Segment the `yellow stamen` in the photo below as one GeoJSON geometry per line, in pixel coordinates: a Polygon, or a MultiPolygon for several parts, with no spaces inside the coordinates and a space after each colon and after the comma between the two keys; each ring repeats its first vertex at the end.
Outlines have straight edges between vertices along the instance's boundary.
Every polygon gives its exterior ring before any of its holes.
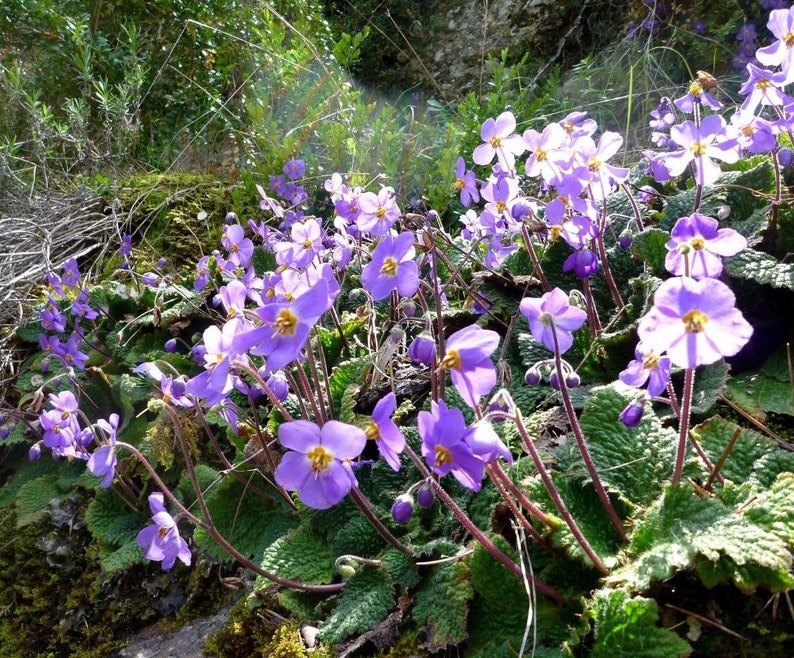
{"type": "Polygon", "coordinates": [[[382,266],[380,269],[380,273],[391,277],[395,277],[398,263],[394,258],[390,257],[386,257],[382,266]]]}
{"type": "Polygon", "coordinates": [[[694,237],[689,243],[694,250],[699,251],[705,249],[705,240],[701,237],[694,237]]]}
{"type": "Polygon", "coordinates": [[[691,152],[697,157],[701,157],[705,155],[707,149],[706,145],[701,142],[695,142],[690,148],[691,152]]]}
{"type": "Polygon", "coordinates": [[[318,473],[326,471],[329,467],[333,459],[333,455],[322,446],[316,446],[305,453],[311,464],[311,468],[314,473],[318,473]]]}
{"type": "Polygon", "coordinates": [[[298,317],[291,311],[285,308],[279,312],[277,318],[273,321],[273,326],[276,332],[281,335],[295,335],[298,322],[298,317]]]}
{"type": "Polygon", "coordinates": [[[434,449],[435,454],[435,458],[434,465],[437,468],[446,464],[453,462],[452,455],[448,449],[440,445],[436,445],[434,449]]]}
{"type": "Polygon", "coordinates": [[[365,435],[368,440],[379,440],[381,437],[378,424],[371,420],[370,420],[365,428],[365,435]]]}
{"type": "Polygon", "coordinates": [[[496,149],[500,147],[502,142],[501,138],[497,136],[495,136],[490,139],[490,143],[492,147],[496,149]]]}
{"type": "Polygon", "coordinates": [[[461,358],[457,351],[453,349],[446,351],[446,354],[440,362],[440,367],[447,369],[460,369],[461,365],[461,358]]]}
{"type": "Polygon", "coordinates": [[[643,356],[642,364],[644,369],[653,370],[658,369],[659,365],[659,356],[653,353],[648,353],[643,356]]]}
{"type": "Polygon", "coordinates": [[[686,324],[686,331],[689,333],[700,333],[705,330],[705,326],[708,321],[708,316],[705,314],[697,310],[691,310],[682,317],[682,321],[686,324]]]}

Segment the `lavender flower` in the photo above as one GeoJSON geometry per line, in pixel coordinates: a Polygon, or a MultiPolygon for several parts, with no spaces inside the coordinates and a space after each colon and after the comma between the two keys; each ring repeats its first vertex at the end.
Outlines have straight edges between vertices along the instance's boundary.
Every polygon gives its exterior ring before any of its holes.
{"type": "Polygon", "coordinates": [[[719,229],[717,220],[697,213],[678,219],[671,232],[671,238],[665,245],[668,251],[665,261],[665,268],[674,275],[684,275],[699,279],[706,277],[719,277],[723,268],[722,258],[736,254],[747,246],[747,240],[735,230],[729,228],[719,229]]]}
{"type": "Polygon", "coordinates": [[[477,325],[469,325],[450,336],[446,343],[446,352],[440,363],[441,368],[449,369],[452,382],[460,395],[469,406],[476,407],[481,396],[490,392],[496,382],[496,372],[491,357],[498,346],[500,338],[496,332],[483,329],[477,325]]]}
{"type": "Polygon", "coordinates": [[[112,483],[114,477],[117,461],[115,450],[117,437],[116,436],[119,420],[118,414],[114,413],[109,416],[108,420],[101,419],[97,421],[96,425],[101,429],[105,437],[106,442],[93,452],[89,458],[87,464],[88,469],[93,475],[104,478],[100,484],[103,489],[109,487],[112,483]]]}
{"type": "Polygon", "coordinates": [[[419,272],[418,265],[414,260],[415,250],[413,244],[413,236],[409,231],[396,236],[388,234],[383,237],[375,248],[372,254],[372,260],[362,269],[361,280],[363,285],[369,292],[373,300],[377,301],[388,297],[395,288],[402,297],[411,297],[417,290],[419,286],[419,272]]]}
{"type": "Polygon", "coordinates": [[[455,185],[455,189],[460,192],[460,199],[461,203],[464,207],[468,207],[471,203],[479,201],[479,193],[477,189],[476,180],[474,172],[466,169],[464,157],[459,157],[457,163],[455,175],[456,176],[455,185]]]}
{"type": "Polygon", "coordinates": [[[178,557],[188,567],[191,563],[191,552],[186,542],[180,535],[175,521],[165,508],[163,494],[158,491],[149,495],[149,503],[154,523],[148,526],[139,532],[136,539],[139,546],[144,549],[144,556],[149,560],[162,562],[162,569],[171,569],[178,557]]]}
{"type": "Polygon", "coordinates": [[[639,322],[638,333],[641,343],[659,353],[667,352],[673,365],[683,368],[692,368],[713,363],[721,358],[737,354],[750,338],[754,330],[735,306],[735,296],[726,285],[717,279],[705,278],[698,281],[687,277],[677,277],[664,281],[655,293],[653,307],[639,322]]]}
{"type": "Polygon", "coordinates": [[[524,152],[524,144],[520,135],[515,133],[516,125],[515,115],[506,110],[495,119],[491,118],[486,119],[481,128],[481,137],[484,143],[476,147],[473,153],[473,161],[479,165],[490,165],[496,155],[501,170],[506,171],[513,171],[515,164],[515,158],[524,152]]]}
{"type": "Polygon", "coordinates": [[[671,362],[669,357],[658,353],[652,349],[647,349],[641,344],[635,348],[635,357],[619,375],[619,379],[627,385],[639,388],[648,382],[647,390],[649,395],[653,397],[660,395],[666,388],[669,380],[671,362]]]}
{"type": "Polygon", "coordinates": [[[536,341],[543,343],[546,348],[553,352],[555,351],[555,336],[560,355],[568,350],[573,344],[572,332],[578,330],[583,324],[587,317],[586,312],[570,304],[569,297],[559,287],[546,293],[540,298],[524,298],[520,304],[520,311],[527,318],[530,330],[536,341]]]}
{"type": "Polygon", "coordinates": [[[364,431],[356,427],[335,420],[327,421],[321,428],[307,420],[297,420],[284,423],[279,426],[279,439],[282,445],[290,450],[283,456],[274,474],[278,484],[290,491],[298,491],[300,498],[307,506],[317,509],[326,509],[340,502],[357,483],[348,462],[361,454],[368,438],[364,431]]]}
{"type": "Polygon", "coordinates": [[[375,441],[380,454],[393,470],[398,471],[400,467],[399,455],[405,447],[405,438],[392,418],[396,408],[396,395],[391,392],[376,403],[371,419],[365,428],[366,439],[375,441]]]}

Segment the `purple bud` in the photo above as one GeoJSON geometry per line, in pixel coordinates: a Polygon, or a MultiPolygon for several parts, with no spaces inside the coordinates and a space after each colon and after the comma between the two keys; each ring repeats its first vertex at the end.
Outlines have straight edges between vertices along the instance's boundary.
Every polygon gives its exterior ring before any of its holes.
{"type": "Polygon", "coordinates": [[[531,214],[532,209],[530,203],[525,199],[520,199],[515,201],[511,208],[511,214],[514,220],[520,221],[531,214]]]}
{"type": "Polygon", "coordinates": [[[426,333],[422,333],[413,340],[409,346],[409,357],[413,362],[423,364],[431,368],[435,362],[436,352],[436,344],[432,337],[426,333]]]}
{"type": "Polygon", "coordinates": [[[164,348],[165,352],[170,353],[174,353],[177,348],[177,342],[176,338],[171,338],[164,343],[164,348]]]}
{"type": "Polygon", "coordinates": [[[413,499],[411,495],[406,493],[397,497],[392,507],[391,512],[392,517],[396,523],[401,524],[405,523],[410,519],[413,514],[413,499]]]}
{"type": "Polygon", "coordinates": [[[565,381],[566,385],[570,388],[575,388],[581,385],[581,378],[576,372],[572,372],[565,376],[565,381]]]}
{"type": "Polygon", "coordinates": [[[791,165],[794,158],[794,154],[791,149],[787,148],[781,148],[777,155],[779,164],[783,167],[787,169],[791,165]]]}
{"type": "Polygon", "coordinates": [[[42,443],[38,442],[32,446],[29,450],[29,457],[30,461],[36,461],[40,458],[42,450],[41,448],[41,444],[42,443]]]}
{"type": "Polygon", "coordinates": [[[191,349],[191,353],[195,361],[199,364],[204,364],[204,357],[206,354],[206,347],[203,345],[196,345],[191,349]]]}
{"type": "Polygon", "coordinates": [[[157,262],[157,266],[159,269],[163,269],[167,264],[167,259],[163,257],[160,257],[157,262]]]}
{"type": "Polygon", "coordinates": [[[185,395],[186,389],[185,382],[183,379],[177,378],[172,381],[171,388],[172,395],[175,397],[181,397],[185,395]]]}
{"type": "Polygon", "coordinates": [[[143,284],[148,286],[155,287],[157,284],[157,275],[152,272],[148,272],[143,274],[142,279],[143,284]]]}
{"type": "Polygon", "coordinates": [[[49,359],[45,359],[41,362],[40,366],[40,370],[43,374],[49,371],[50,365],[49,359]]]}
{"type": "Polygon", "coordinates": [[[430,508],[434,504],[435,496],[432,486],[428,482],[419,487],[416,492],[416,499],[419,505],[424,508],[430,508]]]}
{"type": "Polygon", "coordinates": [[[620,248],[625,250],[630,248],[633,242],[633,236],[628,232],[624,232],[619,236],[618,240],[618,244],[620,248]]]}
{"type": "Polygon", "coordinates": [[[285,374],[280,370],[271,374],[266,383],[268,387],[275,396],[280,402],[284,402],[289,394],[289,386],[285,374]]]}
{"type": "Polygon", "coordinates": [[[128,270],[130,269],[130,265],[128,261],[127,262],[126,260],[121,263],[120,268],[122,270],[128,270]]]}
{"type": "Polygon", "coordinates": [[[416,303],[412,300],[406,299],[401,304],[401,309],[406,318],[412,318],[416,316],[417,312],[417,307],[416,303]]]}
{"type": "Polygon", "coordinates": [[[628,404],[619,415],[620,421],[628,428],[635,428],[641,421],[644,411],[644,402],[641,400],[636,400],[628,404]]]}
{"type": "Polygon", "coordinates": [[[549,377],[549,382],[552,388],[558,391],[560,390],[560,383],[559,378],[557,372],[553,372],[549,377]]]}
{"type": "Polygon", "coordinates": [[[539,384],[542,378],[540,372],[535,368],[530,368],[525,372],[524,380],[527,385],[534,386],[539,384]]]}
{"type": "Polygon", "coordinates": [[[232,212],[228,212],[225,217],[224,221],[228,224],[236,223],[237,221],[237,217],[236,213],[232,212]]]}
{"type": "Polygon", "coordinates": [[[7,426],[4,426],[0,427],[0,440],[5,440],[9,436],[11,432],[11,428],[7,426]]]}

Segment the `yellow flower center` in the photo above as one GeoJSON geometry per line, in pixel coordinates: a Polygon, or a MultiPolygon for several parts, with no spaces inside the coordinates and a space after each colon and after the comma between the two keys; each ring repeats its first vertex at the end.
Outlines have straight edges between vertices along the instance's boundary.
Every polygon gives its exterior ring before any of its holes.
{"type": "Polygon", "coordinates": [[[535,151],[535,156],[537,161],[541,162],[546,160],[547,156],[547,151],[541,148],[540,148],[535,151]]]}
{"type": "Polygon", "coordinates": [[[328,450],[321,446],[316,446],[305,453],[311,464],[311,468],[314,473],[318,473],[326,471],[329,467],[333,459],[333,455],[328,450]]]}
{"type": "Polygon", "coordinates": [[[588,162],[588,170],[592,172],[599,171],[602,165],[602,161],[596,158],[591,158],[588,162]]]}
{"type": "Polygon", "coordinates": [[[658,355],[652,353],[648,353],[643,356],[642,364],[644,369],[651,370],[658,369],[659,359],[658,355]]]}
{"type": "Polygon", "coordinates": [[[444,357],[440,362],[440,367],[447,369],[460,369],[461,365],[461,358],[457,351],[453,349],[449,349],[446,353],[444,357]]]}
{"type": "Polygon", "coordinates": [[[310,239],[306,239],[303,244],[303,248],[308,250],[312,248],[314,242],[310,239]]]}
{"type": "Polygon", "coordinates": [[[501,146],[502,140],[499,136],[495,136],[490,139],[490,143],[493,148],[498,148],[501,146]]]}
{"type": "Polygon", "coordinates": [[[691,246],[694,250],[699,251],[705,248],[705,240],[701,237],[696,237],[689,241],[691,246]]]}
{"type": "Polygon", "coordinates": [[[769,86],[769,80],[765,78],[760,78],[756,83],[756,88],[760,90],[766,90],[769,86]]]}
{"type": "Polygon", "coordinates": [[[379,440],[381,437],[378,424],[371,420],[370,420],[365,429],[365,435],[368,440],[379,440]]]}
{"type": "Polygon", "coordinates": [[[701,85],[697,82],[693,82],[690,86],[689,90],[689,94],[699,98],[703,90],[701,85]]]}
{"type": "Polygon", "coordinates": [[[507,208],[507,207],[506,203],[502,201],[498,201],[496,204],[498,212],[501,213],[499,214],[504,213],[507,208]]]}
{"type": "Polygon", "coordinates": [[[566,121],[563,126],[564,129],[566,133],[570,134],[574,131],[575,125],[574,123],[570,121],[566,121]]]}
{"type": "Polygon", "coordinates": [[[380,273],[391,277],[395,276],[398,263],[394,258],[390,257],[386,257],[380,270],[380,273]]]}
{"type": "Polygon", "coordinates": [[[690,148],[691,152],[697,157],[701,157],[705,155],[707,146],[701,142],[695,142],[690,148]]]}
{"type": "Polygon", "coordinates": [[[437,444],[434,449],[435,457],[434,466],[437,468],[453,461],[450,451],[446,448],[437,444]]]}
{"type": "Polygon", "coordinates": [[[697,310],[691,310],[682,317],[682,320],[686,326],[687,333],[700,333],[705,330],[705,326],[708,321],[708,316],[697,310]]]}
{"type": "Polygon", "coordinates": [[[791,47],[794,46],[794,33],[790,32],[787,32],[783,37],[782,41],[783,40],[787,47],[791,47]]]}
{"type": "Polygon", "coordinates": [[[457,178],[455,182],[455,189],[458,190],[462,190],[465,186],[465,181],[461,178],[457,178]]]}
{"type": "Polygon", "coordinates": [[[559,225],[554,224],[549,227],[549,239],[553,242],[557,240],[561,233],[562,229],[563,228],[559,225]]]}
{"type": "Polygon", "coordinates": [[[375,214],[378,219],[383,219],[386,215],[386,210],[382,207],[378,207],[375,214]]]}
{"type": "Polygon", "coordinates": [[[288,309],[282,309],[278,314],[277,318],[273,321],[273,326],[276,332],[281,335],[295,335],[298,321],[297,317],[293,312],[288,309]]]}

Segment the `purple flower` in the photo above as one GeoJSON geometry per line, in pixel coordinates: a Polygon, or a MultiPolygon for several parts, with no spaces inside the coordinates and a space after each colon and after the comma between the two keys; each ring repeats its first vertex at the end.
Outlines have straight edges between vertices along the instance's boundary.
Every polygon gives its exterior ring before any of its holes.
{"type": "Polygon", "coordinates": [[[526,174],[531,177],[539,176],[548,184],[556,185],[563,177],[563,171],[570,167],[572,160],[572,155],[567,146],[569,140],[568,133],[559,123],[553,123],[546,126],[541,134],[530,128],[523,133],[523,142],[530,154],[525,165],[526,174]]]}
{"type": "Polygon", "coordinates": [[[713,363],[723,357],[736,355],[750,338],[754,330],[735,306],[735,296],[726,285],[717,279],[705,278],[698,281],[687,277],[677,277],[665,280],[655,292],[653,308],[639,322],[638,333],[641,343],[660,353],[667,352],[673,365],[683,368],[692,368],[713,363]]]}
{"type": "Polygon", "coordinates": [[[460,192],[460,199],[461,203],[464,207],[468,207],[471,203],[479,201],[479,193],[477,189],[476,178],[474,172],[466,169],[464,157],[459,157],[457,163],[455,175],[456,176],[455,185],[455,189],[460,192]]]}
{"type": "Polygon", "coordinates": [[[386,234],[394,223],[400,218],[400,210],[396,202],[396,195],[394,189],[390,187],[383,187],[377,194],[370,192],[364,192],[358,198],[357,203],[360,211],[356,219],[357,228],[362,232],[367,232],[374,236],[378,236],[386,234]]]}
{"type": "Polygon", "coordinates": [[[683,149],[657,156],[664,164],[670,176],[679,176],[691,162],[695,162],[695,182],[699,185],[710,185],[720,177],[720,167],[711,158],[731,163],[737,162],[739,156],[735,140],[725,140],[725,120],[719,115],[710,115],[703,118],[699,126],[692,121],[686,121],[671,128],[670,135],[674,142],[683,149]],[[722,137],[723,141],[718,140],[722,137]]]}
{"type": "Polygon", "coordinates": [[[675,100],[674,103],[675,107],[686,113],[693,113],[695,106],[701,106],[705,105],[713,110],[719,110],[723,105],[711,96],[698,81],[693,81],[690,86],[687,94],[675,100]]]}
{"type": "Polygon", "coordinates": [[[446,345],[446,352],[440,363],[440,367],[449,369],[452,382],[463,400],[471,407],[476,407],[481,396],[490,392],[496,382],[496,372],[491,357],[498,346],[500,338],[496,332],[483,329],[477,325],[470,325],[449,336],[446,345]]]}
{"type": "Polygon", "coordinates": [[[376,403],[370,420],[365,429],[366,439],[375,441],[380,454],[393,470],[398,471],[400,467],[399,453],[405,448],[405,438],[392,418],[396,408],[396,395],[391,392],[376,403]]]}
{"type": "Polygon", "coordinates": [[[773,72],[748,62],[746,68],[749,76],[738,92],[747,97],[741,106],[741,111],[754,113],[759,104],[782,107],[791,98],[781,90],[785,85],[786,74],[782,72],[773,72]]]}
{"type": "Polygon", "coordinates": [[[573,345],[572,332],[578,330],[588,317],[585,311],[570,304],[568,295],[558,288],[551,291],[546,293],[540,298],[524,298],[520,304],[520,311],[527,318],[530,330],[536,341],[543,343],[545,347],[551,351],[555,351],[555,341],[561,355],[573,345]]]}
{"type": "Polygon", "coordinates": [[[648,382],[647,391],[650,396],[655,397],[659,395],[666,389],[669,380],[671,362],[669,357],[660,354],[651,349],[645,349],[642,343],[635,348],[635,357],[619,375],[620,380],[629,386],[638,388],[648,382]]]}
{"type": "Polygon", "coordinates": [[[736,254],[747,246],[747,240],[732,228],[719,229],[717,220],[694,212],[691,216],[680,218],[671,230],[671,238],[665,245],[668,251],[665,261],[665,267],[671,274],[690,276],[696,279],[707,277],[718,278],[723,268],[722,258],[736,254]]]}
{"type": "Polygon", "coordinates": [[[622,135],[608,131],[602,134],[597,144],[589,137],[582,137],[576,143],[576,152],[585,165],[582,169],[585,175],[582,179],[589,186],[593,197],[596,201],[605,199],[613,186],[626,180],[630,171],[626,168],[618,167],[607,163],[618,151],[623,143],[622,135]]]}
{"type": "Polygon", "coordinates": [[[238,224],[230,224],[225,227],[221,241],[222,245],[228,252],[228,261],[234,264],[235,267],[246,267],[250,262],[254,249],[253,241],[246,237],[242,226],[238,224]]]}
{"type": "Polygon", "coordinates": [[[638,426],[643,416],[645,407],[644,400],[641,399],[630,402],[619,415],[619,419],[627,428],[631,429],[638,426]]]}
{"type": "Polygon", "coordinates": [[[118,414],[114,413],[109,416],[108,420],[101,419],[97,421],[96,425],[101,429],[106,439],[106,443],[102,445],[92,453],[88,460],[87,465],[88,470],[94,475],[103,479],[100,485],[103,489],[109,487],[112,483],[117,462],[115,451],[117,437],[116,436],[119,420],[118,414]]]}
{"type": "Polygon", "coordinates": [[[789,9],[776,9],[770,12],[770,17],[767,23],[767,27],[778,40],[768,46],[760,48],[756,51],[757,60],[766,66],[780,66],[785,75],[785,85],[794,82],[794,41],[791,37],[794,32],[794,8],[789,9]]]}
{"type": "Polygon", "coordinates": [[[81,275],[75,258],[72,258],[64,263],[63,268],[64,270],[61,279],[62,284],[68,288],[72,288],[76,287],[81,275]]]}
{"type": "Polygon", "coordinates": [[[486,119],[481,128],[481,138],[484,143],[476,147],[473,153],[473,161],[479,165],[490,165],[496,155],[500,167],[504,171],[513,171],[515,164],[515,157],[522,154],[525,149],[522,137],[515,133],[516,125],[515,115],[506,110],[495,119],[491,118],[486,119]]]}
{"type": "Polygon", "coordinates": [[[416,500],[421,507],[428,508],[433,506],[435,499],[435,494],[432,485],[426,481],[416,490],[416,500]]]}
{"type": "Polygon", "coordinates": [[[290,450],[283,457],[274,474],[278,484],[290,491],[298,491],[300,498],[307,506],[317,509],[326,509],[340,502],[357,483],[349,462],[360,455],[366,444],[367,437],[364,431],[356,427],[334,420],[327,421],[321,428],[314,423],[304,420],[285,422],[279,426],[279,439],[282,445],[290,450]]]}
{"type": "Polygon", "coordinates": [[[567,257],[563,264],[563,271],[574,271],[577,277],[584,279],[589,277],[599,271],[599,264],[598,259],[595,253],[588,249],[582,249],[574,252],[567,257]]]}
{"type": "Polygon", "coordinates": [[[144,549],[144,556],[149,560],[162,562],[162,569],[171,569],[178,557],[187,567],[191,564],[191,553],[186,542],[180,535],[175,521],[165,509],[163,493],[156,492],[149,495],[148,499],[154,523],[148,526],[139,532],[136,539],[139,546],[144,549]]]}
{"type": "Polygon", "coordinates": [[[121,243],[119,250],[119,254],[125,258],[129,256],[132,252],[132,238],[130,234],[122,234],[121,243]]]}
{"type": "Polygon", "coordinates": [[[315,284],[291,303],[271,303],[254,311],[264,324],[256,328],[238,333],[235,337],[234,346],[239,353],[250,349],[252,354],[266,356],[268,368],[272,371],[282,368],[298,357],[308,337],[310,331],[320,317],[330,306],[327,282],[321,278],[315,284]]]}
{"type": "Polygon", "coordinates": [[[464,439],[467,429],[462,412],[456,408],[448,408],[443,400],[431,402],[431,412],[420,411],[418,415],[418,428],[423,441],[422,446],[423,456],[433,472],[440,476],[450,473],[465,487],[474,491],[479,491],[484,472],[485,462],[473,452],[464,439]]]}
{"type": "Polygon", "coordinates": [[[305,165],[305,161],[301,159],[294,159],[285,163],[283,169],[284,174],[290,179],[293,180],[299,179],[304,177],[306,168],[305,165]]]}
{"type": "Polygon", "coordinates": [[[372,260],[362,269],[361,280],[363,285],[369,292],[373,300],[377,301],[386,298],[395,288],[402,297],[411,297],[417,290],[419,286],[419,271],[417,263],[413,260],[415,253],[412,233],[406,232],[396,236],[389,234],[383,236],[372,253],[372,260]]]}

